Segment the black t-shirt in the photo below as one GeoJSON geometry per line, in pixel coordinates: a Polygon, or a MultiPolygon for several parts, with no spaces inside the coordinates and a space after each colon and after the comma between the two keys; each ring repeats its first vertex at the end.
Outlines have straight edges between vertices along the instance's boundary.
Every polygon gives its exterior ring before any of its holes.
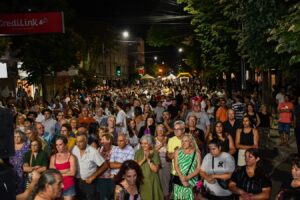
{"type": "Polygon", "coordinates": [[[262,173],[256,174],[255,176],[251,177],[249,177],[246,171],[246,166],[244,166],[240,168],[237,168],[235,172],[233,174],[231,180],[236,183],[236,186],[240,188],[249,193],[256,194],[257,194],[261,193],[263,188],[271,187],[272,185],[271,180],[262,173]]]}
{"type": "Polygon", "coordinates": [[[234,125],[233,123],[233,127],[228,120],[223,123],[224,127],[224,132],[225,132],[232,136],[232,137],[235,142],[236,131],[237,129],[242,127],[242,123],[238,120],[235,120],[234,125]]]}
{"type": "Polygon", "coordinates": [[[260,112],[258,114],[260,119],[260,123],[259,127],[268,128],[270,128],[270,115],[269,113],[265,114],[264,114],[260,112]]]}

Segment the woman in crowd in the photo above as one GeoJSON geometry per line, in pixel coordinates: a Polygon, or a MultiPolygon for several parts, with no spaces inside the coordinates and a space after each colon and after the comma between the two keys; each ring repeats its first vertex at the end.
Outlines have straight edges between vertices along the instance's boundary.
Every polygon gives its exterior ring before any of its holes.
{"type": "Polygon", "coordinates": [[[213,139],[217,139],[220,140],[222,148],[222,151],[225,152],[230,153],[228,154],[234,155],[236,151],[234,143],[232,136],[227,133],[224,132],[224,127],[222,122],[218,121],[219,122],[216,122],[212,133],[209,134],[208,139],[209,141],[213,139]]]}
{"type": "Polygon", "coordinates": [[[231,191],[228,190],[228,182],[232,174],[235,169],[235,161],[233,157],[228,153],[222,151],[222,142],[219,140],[214,138],[208,143],[209,149],[209,153],[204,158],[201,166],[200,173],[201,176],[204,180],[204,187],[206,191],[205,196],[207,199],[214,200],[231,200],[233,199],[231,191]]]}
{"type": "Polygon", "coordinates": [[[242,122],[243,125],[242,128],[238,129],[237,128],[236,135],[235,145],[238,150],[238,160],[237,162],[238,166],[243,166],[246,164],[245,161],[245,152],[247,149],[254,148],[258,148],[259,140],[259,135],[257,129],[253,128],[252,128],[250,119],[248,116],[244,116],[242,122]]]}
{"type": "Polygon", "coordinates": [[[16,117],[16,129],[18,129],[24,132],[25,128],[25,122],[26,116],[20,113],[18,113],[18,115],[16,117]]]}
{"type": "Polygon", "coordinates": [[[299,197],[300,193],[300,159],[299,157],[295,157],[292,161],[291,174],[283,183],[281,187],[280,191],[277,197],[278,200],[286,199],[288,195],[289,196],[292,196],[299,197]]]}
{"type": "Polygon", "coordinates": [[[31,172],[36,171],[40,173],[45,172],[48,166],[48,157],[47,153],[43,150],[42,149],[42,144],[41,140],[37,137],[34,138],[32,138],[30,144],[30,149],[29,151],[25,153],[24,158],[23,170],[26,175],[27,175],[26,180],[26,184],[30,183],[31,176],[31,172]]]}
{"type": "Polygon", "coordinates": [[[177,175],[175,176],[178,180],[179,177],[180,182],[174,182],[174,192],[173,190],[175,200],[188,199],[192,199],[194,198],[193,193],[193,188],[196,184],[198,180],[197,174],[198,176],[198,173],[199,175],[201,158],[200,151],[198,151],[195,145],[195,142],[193,142],[193,136],[190,134],[185,134],[182,139],[182,147],[175,151],[174,158],[174,164],[175,170],[177,175]]]}
{"type": "Polygon", "coordinates": [[[145,125],[141,127],[138,135],[138,138],[140,138],[144,135],[150,134],[150,135],[154,136],[155,132],[155,117],[151,116],[148,116],[146,120],[146,121],[145,125]]]}
{"type": "Polygon", "coordinates": [[[14,156],[10,157],[9,160],[10,164],[12,164],[16,173],[16,184],[17,182],[16,194],[22,193],[24,190],[24,175],[22,167],[23,167],[23,158],[25,153],[29,150],[29,146],[26,142],[27,139],[24,133],[20,130],[15,130],[14,135],[14,142],[15,152],[14,156]]]}
{"type": "Polygon", "coordinates": [[[239,168],[233,173],[231,180],[229,184],[229,189],[236,195],[238,200],[249,200],[253,199],[266,200],[270,199],[271,191],[271,186],[272,184],[270,179],[265,175],[260,167],[261,157],[259,150],[255,148],[251,148],[246,150],[245,154],[246,166],[239,168]]]}
{"type": "Polygon", "coordinates": [[[260,125],[260,120],[259,115],[255,112],[253,104],[250,103],[246,105],[246,109],[245,116],[248,116],[251,122],[252,127],[256,128],[257,127],[260,125]]]}
{"type": "Polygon", "coordinates": [[[144,126],[145,122],[144,118],[143,117],[143,112],[141,107],[138,106],[134,108],[134,120],[136,124],[136,128],[138,132],[139,132],[142,126],[144,126]]]}
{"type": "Polygon", "coordinates": [[[258,127],[259,128],[260,140],[260,147],[263,148],[267,147],[269,144],[269,134],[271,125],[273,120],[272,115],[268,112],[267,107],[265,104],[262,104],[260,108],[260,110],[258,114],[261,122],[258,127]]]}
{"type": "Polygon", "coordinates": [[[114,200],[141,200],[141,196],[139,191],[140,187],[143,182],[144,178],[143,179],[143,174],[140,167],[135,161],[131,160],[126,160],[128,161],[123,162],[120,169],[118,173],[114,178],[115,184],[116,184],[115,191],[114,200]]]}
{"type": "Polygon", "coordinates": [[[135,154],[135,158],[136,162],[140,165],[143,173],[144,179],[143,184],[142,184],[140,189],[141,195],[141,199],[146,200],[162,199],[164,198],[161,186],[158,172],[159,170],[160,165],[160,161],[158,153],[154,150],[154,139],[151,135],[147,134],[149,135],[145,135],[140,139],[140,143],[141,147],[135,154]]]}
{"type": "Polygon", "coordinates": [[[76,118],[71,118],[73,119],[70,119],[71,133],[71,135],[77,136],[76,135],[78,131],[77,128],[78,128],[77,125],[78,127],[78,122],[76,118]]]}
{"type": "Polygon", "coordinates": [[[205,109],[210,121],[211,127],[211,129],[214,125],[215,121],[215,108],[212,103],[211,99],[207,99],[206,102],[206,107],[205,109]]]}
{"type": "Polygon", "coordinates": [[[63,184],[64,186],[62,195],[64,200],[72,200],[75,195],[75,180],[74,178],[76,174],[76,158],[72,155],[68,149],[68,145],[67,147],[68,142],[67,138],[64,136],[58,136],[55,141],[56,150],[55,154],[51,156],[49,169],[50,168],[58,169],[63,176],[63,184]]]}
{"type": "Polygon", "coordinates": [[[149,103],[145,103],[147,104],[144,104],[143,115],[143,119],[146,121],[148,117],[153,115],[154,114],[151,106],[149,103]]]}
{"type": "Polygon", "coordinates": [[[64,112],[65,119],[66,119],[69,124],[70,122],[70,120],[75,116],[73,110],[70,108],[66,108],[64,112]]]}
{"type": "Polygon", "coordinates": [[[128,123],[128,127],[127,125],[128,129],[129,139],[129,144],[135,149],[139,143],[138,133],[136,129],[136,125],[134,120],[132,119],[130,119],[128,123]]]}
{"type": "MultiPolygon", "coordinates": [[[[103,199],[104,200],[111,199],[113,192],[114,187],[113,180],[112,181],[113,176],[111,173],[111,169],[108,168],[103,174],[98,177],[97,182],[97,191],[101,200],[103,199]]],[[[101,145],[99,152],[106,162],[109,162],[110,160],[111,155],[114,148],[113,143],[113,137],[111,134],[105,133],[107,134],[103,134],[101,138],[99,138],[101,145]]]]}
{"type": "Polygon", "coordinates": [[[64,135],[67,139],[68,143],[67,141],[67,147],[69,151],[71,151],[73,147],[74,147],[76,143],[76,139],[75,138],[71,136],[71,126],[68,124],[63,124],[60,131],[61,135],[64,135]]]}
{"type": "Polygon", "coordinates": [[[159,153],[161,164],[159,171],[159,175],[165,199],[168,199],[169,197],[169,185],[170,179],[171,163],[168,161],[166,156],[167,152],[167,138],[165,129],[163,125],[162,124],[158,124],[160,125],[157,125],[155,135],[156,135],[155,140],[155,150],[159,153]]]}

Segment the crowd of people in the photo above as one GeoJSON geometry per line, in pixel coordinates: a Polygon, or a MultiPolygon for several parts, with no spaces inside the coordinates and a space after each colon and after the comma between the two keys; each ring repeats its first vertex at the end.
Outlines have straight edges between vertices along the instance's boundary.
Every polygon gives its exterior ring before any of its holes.
{"type": "MultiPolygon", "coordinates": [[[[142,87],[137,85],[114,88],[103,88],[94,92],[78,91],[69,91],[48,102],[38,97],[29,101],[24,98],[11,98],[1,104],[10,108],[14,116],[14,135],[15,155],[9,158],[9,162],[15,170],[17,178],[16,189],[18,199],[26,199],[31,193],[34,199],[55,199],[59,197],[68,200],[74,199],[127,200],[159,200],[170,199],[181,200],[204,199],[238,199],[243,200],[270,199],[272,185],[270,178],[262,171],[261,161],[263,157],[261,150],[270,146],[269,135],[275,114],[268,111],[269,106],[261,104],[256,94],[246,95],[235,93],[233,98],[229,98],[224,91],[210,91],[196,82],[184,85],[176,84],[168,84],[155,87],[147,85],[142,87]]],[[[278,130],[281,136],[279,145],[289,146],[289,135],[291,126],[294,125],[297,141],[300,141],[300,97],[292,99],[290,94],[281,91],[276,96],[276,111],[278,115],[278,130]]],[[[300,188],[299,162],[294,161],[292,171],[293,179],[277,197],[283,199],[293,189],[300,188]]]]}

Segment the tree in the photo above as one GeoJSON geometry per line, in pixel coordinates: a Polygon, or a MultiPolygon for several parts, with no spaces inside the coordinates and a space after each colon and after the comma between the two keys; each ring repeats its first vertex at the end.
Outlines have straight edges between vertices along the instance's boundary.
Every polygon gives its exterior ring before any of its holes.
{"type": "Polygon", "coordinates": [[[269,37],[269,41],[275,41],[276,43],[275,51],[279,54],[288,54],[289,60],[289,64],[292,65],[297,64],[295,63],[300,63],[300,8],[300,1],[299,3],[292,5],[290,9],[289,8],[289,13],[280,20],[278,21],[276,25],[270,32],[271,36],[269,37]]]}
{"type": "Polygon", "coordinates": [[[0,36],[0,57],[4,54],[9,47],[11,43],[9,39],[10,38],[4,38],[6,37],[1,38],[0,36]]]}
{"type": "Polygon", "coordinates": [[[227,77],[227,88],[228,92],[231,92],[231,82],[230,73],[234,71],[239,71],[240,58],[236,51],[237,41],[233,37],[236,30],[236,26],[235,21],[230,19],[226,14],[230,8],[228,1],[221,1],[217,0],[207,1],[178,0],[179,3],[185,4],[184,10],[191,14],[193,18],[191,22],[194,27],[195,37],[200,47],[199,56],[201,59],[202,65],[208,79],[211,78],[216,78],[216,76],[222,76],[222,73],[226,73],[227,77]]]}
{"type": "Polygon", "coordinates": [[[45,77],[50,76],[56,77],[56,73],[64,70],[68,70],[72,66],[77,67],[80,61],[81,55],[80,50],[84,44],[80,36],[71,30],[67,29],[66,34],[53,34],[41,35],[29,36],[21,38],[14,38],[14,49],[18,52],[17,57],[23,62],[22,66],[22,70],[25,70],[28,74],[27,81],[28,79],[29,83],[41,84],[42,87],[43,97],[45,101],[47,98],[48,92],[45,77]]]}
{"type": "Polygon", "coordinates": [[[72,66],[77,67],[81,58],[81,53],[80,51],[84,45],[82,38],[78,34],[74,32],[70,25],[70,22],[73,16],[73,10],[69,8],[66,0],[40,1],[42,0],[18,1],[9,1],[7,0],[1,3],[5,6],[6,12],[28,12],[28,10],[35,12],[41,12],[45,11],[49,12],[54,11],[64,12],[65,25],[66,33],[56,34],[49,34],[25,36],[19,36],[11,37],[11,43],[12,41],[11,49],[14,55],[23,62],[22,69],[26,71],[29,75],[27,79],[30,83],[41,84],[44,100],[46,100],[48,95],[45,77],[48,76],[55,76],[57,72],[69,69],[72,66]]]}

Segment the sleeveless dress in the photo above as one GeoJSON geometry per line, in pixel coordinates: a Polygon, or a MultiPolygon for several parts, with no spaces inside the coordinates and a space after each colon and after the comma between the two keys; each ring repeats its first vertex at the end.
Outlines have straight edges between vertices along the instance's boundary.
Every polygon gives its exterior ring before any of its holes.
{"type": "MultiPolygon", "coordinates": [[[[75,185],[75,183],[74,176],[63,176],[63,181],[64,187],[63,189],[64,191],[75,185]]],[[[56,153],[55,156],[54,165],[57,170],[61,170],[70,169],[70,161],[69,161],[71,154],[69,156],[68,160],[66,162],[62,163],[56,163],[56,153]]]]}
{"type": "MultiPolygon", "coordinates": [[[[184,176],[185,176],[188,170],[189,170],[189,174],[193,173],[197,166],[197,163],[196,154],[193,162],[192,164],[192,161],[194,153],[188,154],[186,154],[184,153],[182,148],[181,148],[178,153],[178,165],[181,172],[184,176]],[[191,165],[190,171],[189,169],[190,165],[191,165]]],[[[174,200],[193,200],[194,198],[193,192],[193,188],[196,184],[198,180],[198,177],[196,176],[189,180],[189,186],[187,187],[174,184],[174,200]]]]}
{"type": "MultiPolygon", "coordinates": [[[[242,145],[251,146],[255,143],[253,142],[254,138],[253,129],[250,129],[252,130],[248,133],[246,133],[245,134],[244,129],[242,129],[240,137],[240,144],[242,145]]],[[[246,165],[245,158],[245,151],[247,150],[243,149],[239,149],[238,154],[238,160],[237,165],[240,166],[244,166],[246,165]]]]}

